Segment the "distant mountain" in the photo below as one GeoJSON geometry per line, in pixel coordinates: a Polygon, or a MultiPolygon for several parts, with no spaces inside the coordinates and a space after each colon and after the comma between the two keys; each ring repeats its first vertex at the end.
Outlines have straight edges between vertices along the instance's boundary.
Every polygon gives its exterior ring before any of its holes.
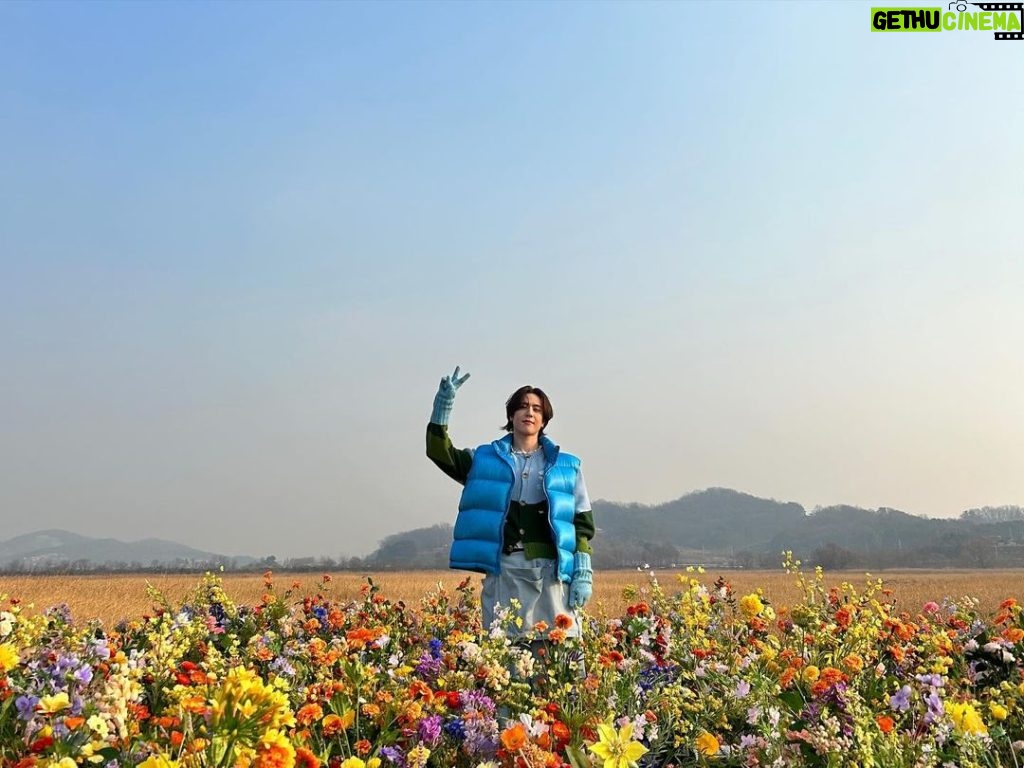
{"type": "MultiPolygon", "coordinates": [[[[778,567],[782,550],[789,550],[809,564],[834,568],[855,567],[884,568],[911,567],[1024,567],[1024,507],[1010,506],[966,510],[958,519],[932,519],[888,508],[869,510],[846,505],[825,506],[808,513],[800,504],[761,498],[730,489],[711,487],[659,505],[625,504],[599,500],[594,503],[594,515],[598,529],[594,557],[596,567],[631,567],[646,563],[662,567],[686,562],[751,567],[778,567]]],[[[388,536],[362,563],[371,567],[388,568],[444,567],[451,538],[451,526],[446,524],[388,536]]]]}
{"type": "Polygon", "coordinates": [[[126,542],[110,538],[93,538],[58,529],[52,529],[25,534],[0,542],[0,568],[24,570],[44,569],[65,564],[85,565],[140,564],[147,567],[156,564],[179,566],[202,563],[217,563],[231,561],[237,564],[253,561],[253,558],[228,557],[220,554],[198,550],[175,542],[153,538],[130,542],[126,542]]]}

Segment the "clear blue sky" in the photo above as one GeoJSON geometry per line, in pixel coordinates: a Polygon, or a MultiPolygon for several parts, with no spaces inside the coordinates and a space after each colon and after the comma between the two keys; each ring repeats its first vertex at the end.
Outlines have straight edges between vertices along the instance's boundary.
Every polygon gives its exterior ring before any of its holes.
{"type": "Polygon", "coordinates": [[[871,34],[869,3],[6,3],[0,4],[0,397],[0,496],[5,538],[50,526],[123,539],[157,536],[235,555],[366,554],[385,535],[454,518],[459,489],[424,459],[422,434],[438,379],[458,363],[473,374],[456,402],[452,431],[457,443],[470,446],[497,437],[506,396],[523,382],[545,387],[556,405],[550,435],[582,458],[592,498],[656,503],[713,485],[806,505],[846,503],[945,517],[985,504],[1024,504],[1024,284],[1022,210],[1024,44],[992,41],[991,33],[871,34]]]}

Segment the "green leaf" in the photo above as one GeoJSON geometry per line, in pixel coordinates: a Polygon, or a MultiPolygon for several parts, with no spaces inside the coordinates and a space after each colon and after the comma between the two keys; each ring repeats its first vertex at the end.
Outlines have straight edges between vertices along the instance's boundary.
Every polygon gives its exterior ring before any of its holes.
{"type": "Polygon", "coordinates": [[[581,747],[567,746],[565,750],[566,755],[572,768],[592,768],[592,764],[581,747]]]}

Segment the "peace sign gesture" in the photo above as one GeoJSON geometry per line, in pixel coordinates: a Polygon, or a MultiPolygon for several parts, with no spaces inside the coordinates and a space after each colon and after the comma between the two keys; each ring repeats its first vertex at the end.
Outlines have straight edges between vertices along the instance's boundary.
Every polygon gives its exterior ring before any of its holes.
{"type": "Polygon", "coordinates": [[[447,425],[454,402],[456,392],[470,376],[469,372],[460,377],[460,367],[456,366],[454,372],[449,376],[445,376],[441,379],[437,393],[434,399],[431,423],[447,425]]]}
{"type": "Polygon", "coordinates": [[[460,378],[460,366],[456,366],[453,373],[449,376],[444,376],[441,380],[438,393],[443,392],[448,397],[454,399],[456,392],[470,376],[468,372],[460,378]]]}

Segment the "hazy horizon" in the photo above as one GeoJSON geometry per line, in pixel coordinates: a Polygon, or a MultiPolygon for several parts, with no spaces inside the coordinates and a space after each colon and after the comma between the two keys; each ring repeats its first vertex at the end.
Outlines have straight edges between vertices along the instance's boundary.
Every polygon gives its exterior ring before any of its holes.
{"type": "Polygon", "coordinates": [[[0,3],[0,139],[9,150],[0,162],[0,349],[2,538],[51,527],[132,541],[153,536],[228,555],[366,555],[386,535],[454,519],[460,489],[425,459],[423,434],[439,378],[459,364],[472,375],[457,397],[450,430],[460,447],[498,438],[506,397],[524,382],[546,388],[555,406],[551,437],[582,459],[591,498],[654,504],[720,486],[813,508],[841,503],[945,518],[982,506],[1024,505],[1024,263],[1018,225],[1023,201],[1019,46],[984,33],[872,34],[869,3],[417,3],[413,4],[0,3]]]}

